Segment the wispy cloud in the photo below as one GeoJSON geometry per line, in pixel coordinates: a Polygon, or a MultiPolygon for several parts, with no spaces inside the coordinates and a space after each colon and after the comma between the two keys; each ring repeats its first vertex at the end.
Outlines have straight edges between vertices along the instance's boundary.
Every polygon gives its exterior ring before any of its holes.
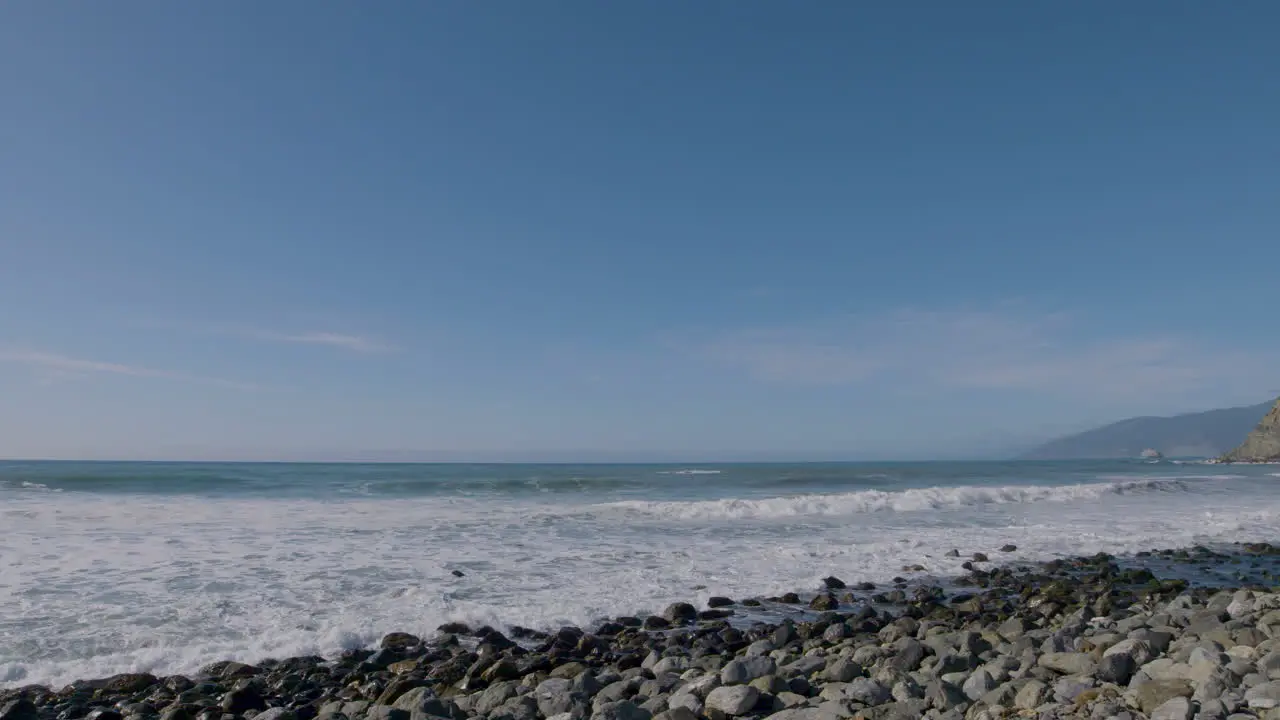
{"type": "Polygon", "coordinates": [[[283,333],[256,329],[240,329],[232,332],[264,341],[296,344],[328,346],[361,353],[377,353],[391,351],[392,347],[377,341],[360,336],[328,332],[283,333]]]}
{"type": "Polygon", "coordinates": [[[901,310],[880,315],[851,317],[793,326],[749,329],[722,335],[703,345],[699,351],[719,362],[737,367],[760,381],[824,386],[903,382],[917,388],[1000,390],[1016,390],[1128,398],[1199,390],[1218,385],[1260,394],[1275,383],[1269,359],[1234,350],[1205,346],[1181,337],[1140,335],[1119,337],[1098,336],[1063,314],[1032,314],[1010,310],[947,312],[901,310]]]}
{"type": "Polygon", "coordinates": [[[262,388],[256,384],[214,377],[184,373],[127,364],[78,358],[50,352],[22,349],[0,349],[0,362],[23,364],[50,373],[50,377],[74,378],[100,374],[159,379],[208,385],[240,390],[257,390],[262,388]]]}

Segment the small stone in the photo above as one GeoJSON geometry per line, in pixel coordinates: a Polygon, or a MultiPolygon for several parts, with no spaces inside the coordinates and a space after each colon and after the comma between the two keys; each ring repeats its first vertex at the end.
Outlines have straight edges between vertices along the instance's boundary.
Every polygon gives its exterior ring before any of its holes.
{"type": "Polygon", "coordinates": [[[460,578],[465,576],[466,575],[462,571],[455,569],[451,571],[452,576],[460,578]]]}
{"type": "Polygon", "coordinates": [[[666,711],[654,716],[653,720],[697,720],[697,714],[689,709],[682,707],[673,707],[666,711]]]}
{"type": "Polygon", "coordinates": [[[756,705],[760,697],[759,690],[749,685],[737,685],[717,688],[709,693],[705,703],[708,710],[717,710],[729,716],[740,716],[749,713],[756,705]]]}
{"type": "Polygon", "coordinates": [[[972,555],[972,560],[975,562],[987,562],[990,560],[986,554],[979,552],[977,552],[972,555]]]}
{"type": "Polygon", "coordinates": [[[832,590],[838,590],[845,589],[847,586],[845,582],[834,576],[829,576],[823,579],[823,582],[826,588],[832,590]]]}
{"type": "Polygon", "coordinates": [[[1017,551],[1017,546],[1013,544],[1004,544],[999,550],[1004,553],[1009,553],[1017,551]]]}

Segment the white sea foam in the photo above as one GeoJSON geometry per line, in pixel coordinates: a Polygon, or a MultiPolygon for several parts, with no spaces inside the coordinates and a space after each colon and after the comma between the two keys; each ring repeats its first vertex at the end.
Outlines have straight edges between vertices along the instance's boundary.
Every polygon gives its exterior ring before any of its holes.
{"type": "Polygon", "coordinates": [[[659,471],[658,474],[667,475],[718,475],[722,473],[722,470],[712,469],[683,469],[679,470],[659,471]]]}
{"type": "Polygon", "coordinates": [[[882,582],[914,563],[943,574],[959,571],[946,550],[987,551],[1012,542],[1020,549],[1010,557],[1032,559],[1102,551],[1117,553],[1215,540],[1274,541],[1280,528],[1280,498],[1265,487],[1193,478],[1131,479],[1086,485],[941,488],[818,496],[662,503],[551,502],[542,494],[508,503],[462,498],[241,499],[75,493],[12,492],[0,508],[0,637],[0,684],[51,683],[128,671],[190,672],[215,659],[257,660],[367,645],[388,631],[428,632],[445,620],[538,626],[588,623],[607,615],[659,610],[671,601],[779,593],[814,586],[827,573],[852,581],[882,582]]]}
{"type": "Polygon", "coordinates": [[[1105,483],[1058,486],[936,487],[895,491],[868,490],[836,494],[812,494],[760,499],[736,498],[695,502],[647,501],[619,501],[606,506],[619,510],[684,520],[791,518],[801,516],[823,516],[890,511],[901,512],[962,509],[976,506],[1042,502],[1065,502],[1096,499],[1108,495],[1150,492],[1188,492],[1188,484],[1183,478],[1131,479],[1105,483]]]}

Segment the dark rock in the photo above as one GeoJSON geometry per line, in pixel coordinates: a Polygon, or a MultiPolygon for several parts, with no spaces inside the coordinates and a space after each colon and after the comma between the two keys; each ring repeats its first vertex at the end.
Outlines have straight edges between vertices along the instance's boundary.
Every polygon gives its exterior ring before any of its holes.
{"type": "Polygon", "coordinates": [[[644,629],[649,630],[657,630],[668,629],[672,623],[666,619],[659,616],[649,616],[645,618],[643,625],[644,629]]]}
{"type": "Polygon", "coordinates": [[[731,617],[735,614],[732,610],[718,609],[712,609],[699,612],[698,615],[698,620],[708,621],[717,620],[731,617]]]}
{"type": "Polygon", "coordinates": [[[90,712],[85,716],[85,720],[122,720],[123,715],[116,710],[107,708],[99,708],[90,712]]]}
{"type": "Polygon", "coordinates": [[[451,570],[451,574],[455,577],[462,578],[460,577],[465,577],[465,573],[459,570],[451,570]]]}
{"type": "Polygon", "coordinates": [[[30,700],[24,697],[16,698],[0,705],[0,720],[38,720],[39,716],[39,710],[35,704],[30,700]]]}
{"type": "Polygon", "coordinates": [[[687,603],[679,602],[671,605],[667,607],[663,614],[663,618],[672,624],[682,624],[692,622],[697,619],[698,611],[693,605],[687,603]]]}
{"type": "Polygon", "coordinates": [[[456,622],[449,622],[441,625],[437,628],[438,632],[446,634],[463,635],[470,635],[472,631],[470,627],[464,623],[456,622]]]}
{"type": "Polygon", "coordinates": [[[264,711],[267,706],[265,701],[257,691],[250,686],[229,692],[223,696],[220,706],[225,712],[237,715],[241,715],[250,710],[264,711]]]}
{"type": "Polygon", "coordinates": [[[817,596],[808,604],[811,609],[824,611],[829,610],[836,610],[839,606],[839,601],[834,595],[828,592],[817,596]]]}
{"type": "Polygon", "coordinates": [[[1126,653],[1117,653],[1101,657],[1094,675],[1100,680],[1123,686],[1128,684],[1134,673],[1135,665],[1133,657],[1126,653]]]}
{"type": "Polygon", "coordinates": [[[132,694],[140,692],[160,682],[155,676],[147,673],[129,673],[112,676],[102,681],[101,687],[108,692],[126,694],[132,694]]]}
{"type": "Polygon", "coordinates": [[[779,598],[779,602],[786,604],[798,604],[802,601],[797,593],[787,593],[779,598]]]}
{"type": "Polygon", "coordinates": [[[823,582],[826,588],[832,590],[837,590],[846,589],[847,586],[845,582],[834,576],[829,576],[823,579],[823,582]]]}
{"type": "Polygon", "coordinates": [[[972,555],[972,560],[975,562],[987,562],[990,560],[986,554],[979,552],[977,552],[972,555]]]}
{"type": "Polygon", "coordinates": [[[1017,546],[1013,544],[1006,544],[1000,548],[1000,551],[1006,553],[1014,552],[1017,550],[1017,546]]]}
{"type": "Polygon", "coordinates": [[[958,549],[952,549],[946,553],[947,558],[948,557],[956,558],[960,557],[960,553],[959,553],[958,549]]]}
{"type": "Polygon", "coordinates": [[[708,608],[715,609],[734,605],[735,603],[732,599],[725,597],[715,596],[708,599],[707,604],[708,608]]]}
{"type": "Polygon", "coordinates": [[[403,651],[418,645],[422,642],[418,637],[407,633],[395,632],[384,636],[379,644],[382,649],[387,649],[403,651]]]}

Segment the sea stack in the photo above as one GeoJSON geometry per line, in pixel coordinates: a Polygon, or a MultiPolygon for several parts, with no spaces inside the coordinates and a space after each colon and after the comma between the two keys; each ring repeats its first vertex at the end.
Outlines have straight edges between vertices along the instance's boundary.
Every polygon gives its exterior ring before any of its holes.
{"type": "Polygon", "coordinates": [[[1219,458],[1219,462],[1280,462],[1280,400],[1278,400],[1241,445],[1219,458]]]}

